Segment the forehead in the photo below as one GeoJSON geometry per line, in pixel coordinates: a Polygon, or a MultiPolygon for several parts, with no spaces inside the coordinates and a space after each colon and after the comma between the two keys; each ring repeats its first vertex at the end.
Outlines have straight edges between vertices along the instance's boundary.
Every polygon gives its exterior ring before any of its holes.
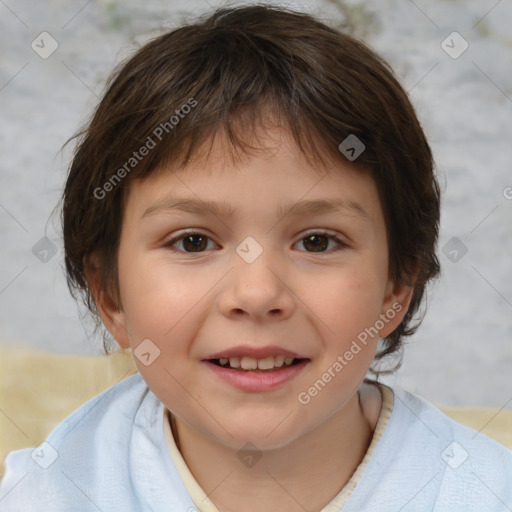
{"type": "Polygon", "coordinates": [[[206,142],[188,163],[179,169],[163,166],[144,180],[135,180],[129,192],[126,214],[131,217],[132,212],[139,220],[161,213],[182,212],[198,215],[203,214],[231,220],[241,214],[266,217],[270,208],[277,218],[292,215],[302,216],[326,213],[338,213],[370,219],[380,214],[380,204],[375,184],[368,171],[357,167],[340,157],[336,162],[327,156],[322,164],[306,159],[303,152],[287,131],[275,129],[260,135],[252,150],[232,156],[226,137],[218,136],[206,142]]]}

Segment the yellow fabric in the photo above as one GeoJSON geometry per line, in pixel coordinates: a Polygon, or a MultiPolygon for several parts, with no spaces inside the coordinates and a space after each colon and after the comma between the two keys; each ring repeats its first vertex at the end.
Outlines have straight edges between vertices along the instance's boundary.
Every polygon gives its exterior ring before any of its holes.
{"type": "Polygon", "coordinates": [[[508,409],[491,408],[479,407],[481,408],[461,407],[454,408],[438,406],[445,414],[460,423],[468,426],[496,440],[509,448],[512,448],[512,410],[508,409]]]}
{"type": "MultiPolygon", "coordinates": [[[[88,400],[107,388],[137,371],[130,351],[124,351],[106,356],[72,356],[18,349],[0,348],[0,477],[3,472],[3,460],[8,452],[20,448],[36,446],[45,440],[52,429],[74,410],[88,400]]],[[[444,412],[457,421],[467,425],[497,440],[512,449],[512,411],[508,409],[478,408],[441,408],[444,412]]]]}
{"type": "Polygon", "coordinates": [[[128,350],[107,356],[73,356],[27,350],[0,348],[0,476],[4,473],[3,461],[9,451],[27,447],[37,446],[46,439],[51,430],[73,411],[97,394],[136,371],[132,356],[128,350]]]}

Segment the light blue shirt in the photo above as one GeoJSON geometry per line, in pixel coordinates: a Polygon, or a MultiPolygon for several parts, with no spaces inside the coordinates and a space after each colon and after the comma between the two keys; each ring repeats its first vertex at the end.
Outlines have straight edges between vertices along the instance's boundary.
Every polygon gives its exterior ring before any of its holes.
{"type": "MultiPolygon", "coordinates": [[[[62,422],[39,448],[12,451],[6,459],[6,472],[0,487],[0,512],[196,512],[197,508],[188,494],[174,465],[164,438],[164,406],[147,387],[139,373],[122,381],[86,403],[62,422]]],[[[370,461],[351,497],[343,508],[343,512],[459,512],[503,511],[512,508],[512,452],[486,436],[453,421],[423,399],[402,390],[395,390],[394,406],[389,421],[370,461]]]]}

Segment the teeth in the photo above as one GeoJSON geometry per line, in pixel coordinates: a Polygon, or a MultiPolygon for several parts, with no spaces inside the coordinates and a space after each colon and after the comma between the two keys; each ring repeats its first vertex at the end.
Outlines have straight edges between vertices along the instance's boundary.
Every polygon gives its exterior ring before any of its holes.
{"type": "Polygon", "coordinates": [[[226,360],[226,365],[229,361],[229,365],[233,368],[239,368],[241,364],[240,359],[239,357],[232,357],[226,360]]]}
{"type": "Polygon", "coordinates": [[[269,357],[262,359],[257,360],[257,365],[258,369],[262,370],[266,370],[270,369],[274,367],[274,360],[273,356],[269,356],[269,357]]]}
{"type": "Polygon", "coordinates": [[[244,356],[241,360],[241,365],[242,369],[246,370],[250,370],[255,369],[258,367],[258,361],[255,359],[248,357],[244,356]]]}
{"type": "Polygon", "coordinates": [[[274,358],[274,366],[278,367],[282,367],[284,363],[285,359],[285,356],[278,356],[274,358]]]}
{"type": "Polygon", "coordinates": [[[283,366],[289,366],[293,363],[294,359],[293,357],[286,357],[282,354],[277,356],[271,356],[261,359],[256,359],[248,356],[240,357],[220,358],[219,362],[221,366],[235,368],[233,369],[254,370],[256,369],[261,370],[271,370],[274,368],[280,368],[283,366]]]}

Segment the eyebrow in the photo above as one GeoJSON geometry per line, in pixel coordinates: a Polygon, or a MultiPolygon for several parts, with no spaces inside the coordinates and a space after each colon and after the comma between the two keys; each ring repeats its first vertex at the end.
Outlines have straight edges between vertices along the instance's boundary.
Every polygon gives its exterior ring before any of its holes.
{"type": "MultiPolygon", "coordinates": [[[[297,216],[302,216],[326,213],[344,213],[350,215],[354,215],[369,220],[370,216],[366,210],[358,203],[352,200],[342,199],[318,199],[314,200],[304,200],[291,204],[278,206],[276,213],[278,217],[282,218],[288,215],[297,216]]],[[[140,219],[159,213],[171,213],[174,211],[181,211],[187,213],[202,215],[206,213],[219,217],[229,218],[233,216],[236,210],[229,203],[223,202],[215,202],[207,200],[187,198],[164,198],[145,210],[140,219]]]]}

